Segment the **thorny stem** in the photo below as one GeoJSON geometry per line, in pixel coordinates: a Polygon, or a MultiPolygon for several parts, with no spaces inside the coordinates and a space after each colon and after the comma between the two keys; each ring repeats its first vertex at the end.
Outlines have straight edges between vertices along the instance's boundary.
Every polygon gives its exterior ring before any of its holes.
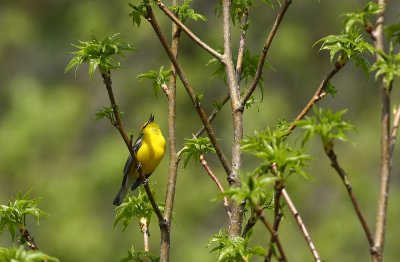
{"type": "Polygon", "coordinates": [[[168,45],[167,41],[162,33],[155,16],[152,10],[151,6],[146,6],[147,12],[146,18],[152,26],[155,32],[167,54],[175,69],[177,74],[181,80],[195,108],[199,115],[202,122],[206,129],[208,135],[212,144],[216,151],[218,157],[226,173],[231,173],[231,168],[223,152],[221,147],[218,142],[213,129],[208,120],[208,118],[196,96],[196,94],[179,64],[168,45]]]}
{"type": "Polygon", "coordinates": [[[178,19],[174,14],[174,13],[169,10],[160,0],[157,0],[156,3],[158,6],[172,21],[174,23],[183,31],[197,44],[202,48],[220,61],[222,60],[222,55],[212,48],[205,43],[198,37],[187,27],[185,26],[183,22],[178,19]]]}
{"type": "Polygon", "coordinates": [[[288,8],[292,1],[290,0],[286,0],[276,18],[273,26],[264,44],[257,67],[255,76],[250,86],[248,91],[241,101],[241,106],[244,107],[244,106],[253,93],[257,86],[259,82],[262,75],[265,61],[268,51],[271,45],[275,35],[284,16],[288,8]]]}
{"type": "MultiPolygon", "coordinates": [[[[222,193],[224,193],[224,189],[222,185],[218,179],[214,174],[208,164],[203,154],[202,153],[199,157],[200,162],[206,172],[209,176],[215,183],[221,192],[222,193]]],[[[227,212],[228,216],[231,217],[231,213],[229,209],[229,205],[228,201],[226,197],[224,197],[224,207],[227,212]]]]}
{"type": "Polygon", "coordinates": [[[343,168],[340,165],[337,159],[337,156],[334,150],[332,145],[328,146],[324,146],[324,149],[331,162],[331,165],[335,170],[339,176],[343,183],[347,191],[351,201],[354,209],[360,222],[368,240],[371,249],[374,245],[374,241],[370,230],[366,220],[363,214],[362,213],[360,206],[354,194],[351,184],[348,180],[348,178],[347,174],[343,168]]]}
{"type": "MultiPolygon", "coordinates": [[[[170,67],[172,71],[169,83],[168,94],[168,121],[169,165],[168,181],[165,202],[164,218],[165,218],[167,230],[161,234],[161,246],[160,259],[163,261],[169,261],[171,224],[176,186],[178,167],[178,156],[176,152],[176,73],[172,63],[170,67]]],[[[172,24],[172,32],[171,51],[174,57],[178,57],[178,51],[179,39],[181,30],[174,24],[172,24]]],[[[178,1],[177,0],[173,0],[172,4],[176,5],[178,1]]]]}
{"type": "Polygon", "coordinates": [[[297,210],[295,206],[287,192],[285,188],[283,188],[282,191],[282,195],[296,221],[307,243],[315,261],[317,262],[321,262],[321,260],[318,253],[306,228],[302,220],[300,215],[297,210]]]}

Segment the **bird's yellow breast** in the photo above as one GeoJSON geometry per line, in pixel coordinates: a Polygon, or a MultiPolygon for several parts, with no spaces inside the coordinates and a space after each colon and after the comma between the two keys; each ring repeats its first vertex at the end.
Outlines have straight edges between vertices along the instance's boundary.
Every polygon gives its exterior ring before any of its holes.
{"type": "Polygon", "coordinates": [[[156,168],[162,159],[164,155],[165,151],[165,140],[158,126],[158,125],[152,123],[143,130],[143,138],[141,146],[137,152],[136,156],[138,161],[142,166],[142,171],[144,175],[148,175],[152,173],[156,168]]]}

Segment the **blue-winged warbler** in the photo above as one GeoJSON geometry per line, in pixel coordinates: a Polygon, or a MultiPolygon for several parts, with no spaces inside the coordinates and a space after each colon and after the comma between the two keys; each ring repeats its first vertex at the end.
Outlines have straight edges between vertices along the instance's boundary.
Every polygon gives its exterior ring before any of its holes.
{"type": "MultiPolygon", "coordinates": [[[[141,129],[139,136],[133,146],[133,149],[136,155],[136,158],[141,167],[142,173],[147,179],[152,174],[159,164],[163,157],[165,152],[165,141],[158,124],[154,122],[154,115],[151,114],[149,120],[145,123],[141,129]]],[[[134,165],[134,162],[131,155],[128,156],[123,172],[124,174],[121,188],[118,193],[113,202],[114,205],[119,206],[122,202],[129,188],[133,191],[143,182],[139,176],[138,167],[134,165]]]]}

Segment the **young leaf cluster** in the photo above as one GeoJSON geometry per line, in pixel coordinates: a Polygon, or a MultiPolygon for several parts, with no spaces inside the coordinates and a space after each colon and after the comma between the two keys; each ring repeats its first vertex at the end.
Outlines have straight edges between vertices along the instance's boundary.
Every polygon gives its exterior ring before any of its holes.
{"type": "Polygon", "coordinates": [[[192,2],[192,0],[186,0],[180,5],[178,4],[172,7],[172,9],[179,19],[180,21],[185,22],[188,18],[196,21],[199,20],[205,21],[207,20],[205,16],[195,12],[194,10],[190,8],[190,2],[192,2]]]}
{"type": "Polygon", "coordinates": [[[329,148],[333,146],[334,140],[346,141],[347,138],[345,134],[346,131],[353,130],[356,128],[347,121],[342,120],[343,115],[345,114],[347,110],[342,110],[334,114],[330,108],[326,109],[316,106],[313,108],[314,114],[312,117],[308,116],[298,122],[298,126],[305,130],[303,137],[303,144],[316,134],[320,135],[322,141],[325,148],[329,148]]]}
{"type": "Polygon", "coordinates": [[[158,71],[154,70],[150,70],[146,73],[140,74],[136,77],[139,79],[148,79],[152,80],[152,85],[156,98],[159,90],[162,89],[162,86],[167,84],[171,75],[172,71],[172,69],[166,70],[165,71],[163,66],[162,65],[158,71]]]}
{"type": "Polygon", "coordinates": [[[368,29],[372,26],[370,20],[370,18],[379,13],[383,11],[384,7],[383,6],[373,2],[368,2],[364,7],[362,11],[356,12],[351,12],[343,14],[344,17],[346,17],[344,21],[345,31],[346,32],[350,32],[353,28],[358,26],[359,25],[368,29]]]}
{"type": "MultiPolygon", "coordinates": [[[[109,107],[104,107],[96,112],[96,120],[99,120],[103,118],[106,118],[110,120],[111,124],[115,125],[116,123],[115,115],[114,114],[113,107],[111,106],[109,107]]],[[[123,115],[123,112],[121,111],[118,112],[120,113],[118,114],[123,115]]],[[[117,104],[117,109],[118,111],[119,107],[117,104]]]]}
{"type": "Polygon", "coordinates": [[[92,35],[91,41],[79,41],[79,45],[72,44],[79,50],[71,53],[75,55],[71,60],[67,66],[65,70],[66,72],[75,67],[75,73],[81,64],[87,63],[89,67],[89,75],[92,80],[93,76],[96,69],[99,68],[102,73],[106,73],[107,71],[112,69],[116,69],[120,67],[120,63],[115,57],[115,55],[119,55],[123,56],[123,52],[135,50],[132,45],[124,42],[120,42],[120,38],[119,34],[115,34],[105,38],[103,41],[98,41],[96,37],[92,35]]]}
{"type": "Polygon", "coordinates": [[[386,81],[386,87],[389,89],[392,82],[394,78],[394,76],[400,77],[400,53],[395,54],[393,50],[393,46],[391,46],[391,47],[388,54],[387,54],[380,50],[376,52],[378,52],[382,58],[382,59],[374,63],[371,67],[371,71],[376,71],[375,78],[376,79],[381,76],[384,76],[386,81]]]}
{"type": "MultiPolygon", "coordinates": [[[[123,230],[125,230],[130,223],[132,218],[136,217],[138,219],[145,217],[149,221],[150,221],[153,211],[154,210],[150,202],[146,193],[139,191],[138,197],[128,197],[121,205],[117,207],[117,211],[116,216],[113,227],[120,223],[122,224],[123,230]]],[[[162,210],[163,205],[159,203],[160,210],[162,210]]]]}
{"type": "Polygon", "coordinates": [[[28,192],[24,195],[19,193],[14,200],[9,201],[8,205],[0,205],[0,233],[2,233],[6,227],[10,233],[13,240],[14,240],[18,228],[25,226],[25,220],[26,216],[33,216],[39,226],[39,218],[49,215],[37,207],[40,200],[40,198],[29,199],[28,192]]]}
{"type": "Polygon", "coordinates": [[[137,262],[156,262],[160,261],[160,258],[154,254],[150,252],[146,251],[135,251],[133,247],[132,247],[130,251],[128,252],[128,256],[119,260],[122,262],[130,262],[128,261],[137,262]]]}
{"type": "Polygon", "coordinates": [[[251,234],[249,234],[244,238],[237,236],[233,237],[229,237],[226,230],[220,230],[219,234],[214,234],[209,240],[207,247],[209,247],[212,245],[217,245],[210,251],[213,252],[218,251],[218,256],[216,261],[220,262],[231,261],[250,261],[254,255],[265,256],[266,252],[264,248],[260,246],[256,246],[251,248],[248,247],[249,238],[251,234]]]}
{"type": "Polygon", "coordinates": [[[52,262],[56,262],[60,261],[58,259],[45,254],[39,251],[35,250],[36,251],[30,250],[26,251],[22,245],[17,248],[4,248],[0,247],[0,261],[21,262],[40,262],[45,261],[52,262]]]}
{"type": "Polygon", "coordinates": [[[181,158],[182,156],[184,160],[184,166],[185,168],[191,158],[194,158],[196,162],[199,159],[200,155],[208,153],[215,153],[215,150],[210,141],[209,137],[200,137],[198,138],[186,139],[186,142],[180,154],[181,158]]]}
{"type": "Polygon", "coordinates": [[[249,136],[242,141],[242,150],[251,154],[261,159],[262,163],[253,171],[253,174],[260,175],[267,174],[270,172],[275,176],[285,179],[291,174],[295,173],[300,174],[306,178],[308,178],[307,173],[302,169],[306,166],[306,162],[311,158],[300,149],[295,149],[291,147],[285,141],[287,130],[285,126],[283,126],[273,131],[267,129],[261,132],[255,132],[254,136],[249,136]]]}
{"type": "Polygon", "coordinates": [[[135,5],[131,3],[128,4],[132,9],[131,13],[129,13],[129,16],[133,18],[132,19],[133,26],[135,26],[136,23],[138,27],[139,27],[141,23],[141,17],[145,17],[147,16],[147,12],[146,7],[151,4],[150,3],[149,0],[143,0],[139,5],[135,5]]]}

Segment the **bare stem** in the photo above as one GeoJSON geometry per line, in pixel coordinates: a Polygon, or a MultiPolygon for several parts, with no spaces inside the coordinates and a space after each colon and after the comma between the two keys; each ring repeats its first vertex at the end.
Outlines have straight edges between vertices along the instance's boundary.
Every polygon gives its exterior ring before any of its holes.
{"type": "Polygon", "coordinates": [[[394,148],[394,146],[396,141],[398,130],[400,119],[400,106],[398,106],[396,110],[394,112],[394,117],[392,131],[391,135],[390,150],[390,156],[392,159],[394,148]]]}
{"type": "MultiPolygon", "coordinates": [[[[282,193],[283,186],[281,181],[277,181],[275,182],[274,203],[274,219],[273,230],[277,232],[283,215],[280,202],[282,193]]],[[[270,261],[272,256],[273,251],[272,247],[274,243],[277,240],[272,236],[271,235],[270,241],[269,250],[267,255],[265,259],[266,261],[270,261]]]]}
{"type": "Polygon", "coordinates": [[[325,89],[331,78],[335,75],[343,68],[345,64],[340,63],[336,62],[332,70],[327,74],[318,87],[315,93],[312,98],[311,98],[307,104],[298,115],[291,125],[290,125],[288,129],[289,131],[288,135],[289,134],[295,129],[299,120],[303,119],[306,114],[311,110],[315,103],[316,103],[326,95],[325,90],[325,89]]]}
{"type": "Polygon", "coordinates": [[[253,202],[251,203],[255,211],[255,213],[258,218],[263,224],[270,233],[271,235],[275,240],[274,242],[276,243],[280,256],[280,258],[278,258],[278,261],[285,262],[283,261],[287,261],[287,259],[277,231],[275,231],[273,227],[267,220],[264,215],[263,209],[255,203],[253,202]]]}
{"type": "MultiPolygon", "coordinates": [[[[376,228],[374,241],[375,245],[371,251],[373,261],[383,261],[383,254],[386,226],[387,210],[390,178],[391,162],[391,155],[390,151],[391,143],[390,124],[391,108],[391,103],[390,92],[391,88],[387,88],[387,79],[384,77],[380,77],[379,82],[381,93],[381,157],[380,180],[380,188],[377,213],[376,218],[376,228]]],[[[376,26],[372,33],[375,47],[378,50],[384,50],[384,38],[383,34],[384,20],[384,9],[377,16],[376,26]]],[[[378,4],[385,6],[385,0],[377,0],[378,4]]],[[[380,61],[382,58],[378,53],[375,60],[380,61]]]]}
{"type": "Polygon", "coordinates": [[[255,76],[250,86],[248,91],[244,97],[242,99],[241,103],[242,107],[244,106],[253,93],[257,86],[259,82],[262,75],[266,57],[269,49],[276,33],[283,18],[288,8],[292,1],[290,0],[285,0],[285,2],[281,9],[276,18],[273,26],[264,44],[263,49],[261,53],[256,72],[255,76]]]}
{"type": "Polygon", "coordinates": [[[343,183],[346,189],[358,218],[366,235],[370,248],[373,248],[374,244],[374,241],[370,230],[366,220],[362,212],[359,204],[354,194],[351,184],[348,179],[347,173],[345,171],[340,165],[337,159],[337,156],[332,146],[327,147],[325,146],[324,148],[325,152],[329,158],[331,163],[331,165],[335,170],[339,176],[343,183]]]}
{"type": "Polygon", "coordinates": [[[24,239],[27,246],[32,250],[39,250],[39,248],[35,242],[33,237],[25,226],[21,225],[20,224],[19,230],[23,239],[24,239]]]}
{"type": "MultiPolygon", "coordinates": [[[[172,72],[169,83],[168,92],[168,132],[169,140],[168,138],[169,150],[169,164],[168,181],[165,202],[164,218],[165,218],[167,230],[161,233],[161,246],[160,259],[163,261],[169,261],[170,241],[171,223],[175,197],[178,166],[178,156],[176,152],[176,72],[174,67],[171,63],[170,69],[171,67],[172,72]]],[[[172,32],[171,51],[174,57],[177,58],[180,34],[181,30],[172,22],[172,32]]],[[[173,0],[172,4],[176,5],[178,1],[177,0],[173,0]]]]}
{"type": "Polygon", "coordinates": [[[199,115],[202,122],[206,129],[208,135],[212,144],[216,151],[218,157],[226,173],[231,173],[231,168],[223,152],[221,147],[218,142],[216,136],[212,127],[208,120],[208,118],[201,105],[191,85],[187,79],[180,65],[169,47],[167,42],[161,30],[152,10],[151,6],[146,6],[147,14],[146,18],[152,26],[155,32],[167,54],[175,69],[177,74],[181,80],[195,108],[199,115]]]}
{"type": "Polygon", "coordinates": [[[140,219],[139,224],[141,231],[143,235],[144,247],[144,251],[149,251],[149,240],[150,234],[148,226],[149,225],[148,220],[147,218],[143,217],[141,218],[140,219]]]}
{"type": "Polygon", "coordinates": [[[241,20],[241,32],[240,36],[238,53],[237,57],[236,68],[236,80],[238,85],[240,84],[242,68],[245,51],[246,28],[246,26],[248,18],[248,10],[247,10],[243,12],[241,20]]]}
{"type": "Polygon", "coordinates": [[[317,262],[321,262],[321,260],[317,251],[305,226],[301,218],[301,217],[292,201],[286,190],[287,189],[282,189],[282,195],[297,223],[307,243],[315,261],[317,262]]]}
{"type": "Polygon", "coordinates": [[[163,3],[159,0],[157,0],[156,3],[158,6],[172,21],[174,23],[180,28],[197,44],[206,51],[216,58],[221,61],[222,59],[222,55],[212,48],[205,43],[198,37],[187,27],[184,24],[184,23],[177,18],[174,13],[167,8],[164,3],[163,3]]]}

